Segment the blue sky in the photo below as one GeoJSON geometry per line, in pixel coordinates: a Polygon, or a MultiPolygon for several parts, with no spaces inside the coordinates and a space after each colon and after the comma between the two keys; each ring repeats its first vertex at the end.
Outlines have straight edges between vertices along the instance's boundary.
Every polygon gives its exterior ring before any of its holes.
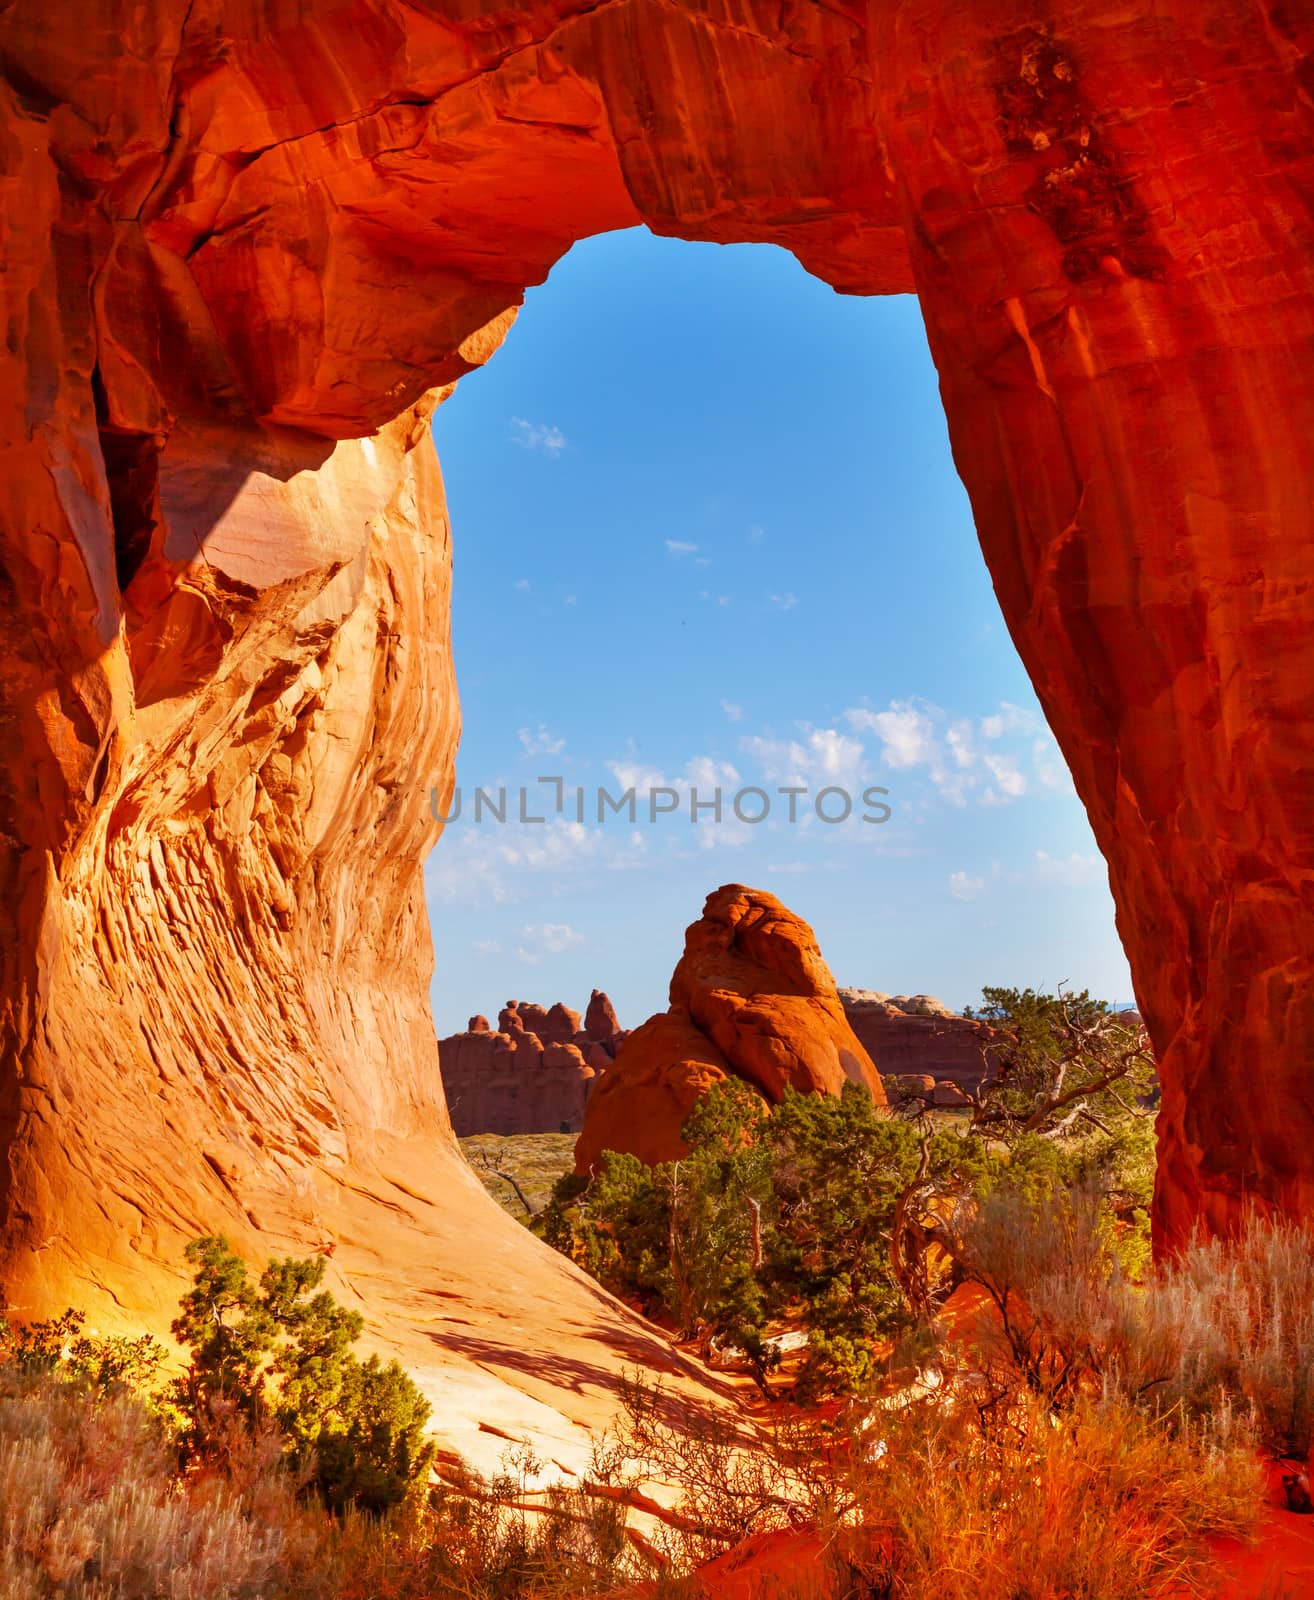
{"type": "Polygon", "coordinates": [[[635,230],[581,242],[528,298],[515,328],[490,366],[467,377],[434,419],[455,534],[454,642],[465,729],[456,767],[464,806],[431,855],[425,878],[438,960],[432,996],[440,1035],[514,997],[583,1006],[593,985],[608,990],[628,1026],[661,1008],[685,927],[714,886],[736,880],[772,891],[811,922],[839,983],[971,1003],[985,983],[1086,986],[1109,999],[1131,999],[1103,862],[1000,617],[954,465],[916,300],[840,297],[773,247],[690,245],[635,230]],[[820,823],[813,800],[823,786],[888,788],[888,822],[820,823]],[[474,786],[508,786],[510,819],[522,785],[538,824],[470,820],[474,786]],[[771,816],[752,827],[732,817],[731,796],[751,784],[772,794],[771,816]],[[596,822],[595,789],[633,786],[637,813],[596,822]],[[725,821],[688,820],[688,790],[720,786],[725,821]],[[658,783],[676,789],[680,813],[649,821],[647,791],[658,783]],[[806,784],[793,825],[776,789],[806,784]],[[567,815],[551,815],[555,791],[537,778],[561,778],[567,815]],[[574,788],[585,788],[586,823],[575,821],[574,788]]]}

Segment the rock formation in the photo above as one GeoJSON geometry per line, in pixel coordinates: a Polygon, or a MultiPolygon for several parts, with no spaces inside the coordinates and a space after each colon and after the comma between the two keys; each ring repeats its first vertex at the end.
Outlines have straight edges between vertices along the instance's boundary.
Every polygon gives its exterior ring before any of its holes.
{"type": "Polygon", "coordinates": [[[109,1322],[165,1321],[187,1235],[221,1226],[253,1252],[338,1239],[333,1270],[434,1376],[469,1358],[468,1310],[517,1282],[478,1359],[524,1389],[526,1349],[587,1365],[634,1327],[582,1283],[497,1216],[449,1148],[429,1015],[419,863],[435,837],[424,789],[449,790],[457,722],[445,628],[448,539],[428,414],[445,387],[494,351],[524,293],[578,237],[638,222],[692,239],[774,241],[844,292],[919,294],[961,472],[1002,609],[1106,854],[1122,932],[1163,1078],[1158,1237],[1232,1224],[1246,1205],[1314,1211],[1313,709],[1314,107],[1309,9],[1269,0],[1178,0],[1112,11],[1077,0],[909,0],[873,7],[805,0],[479,0],[260,7],[224,0],[59,0],[0,12],[0,682],[0,1273],[12,1305],[38,1311],[78,1300],[109,1322]]]}
{"type": "Polygon", "coordinates": [[[582,1131],[586,1104],[599,1075],[611,1065],[625,1037],[608,996],[594,989],[588,1008],[589,1023],[581,1028],[579,1014],[559,1003],[547,1008],[521,1001],[509,1000],[499,1016],[499,1031],[493,1032],[484,1016],[472,1017],[467,1031],[439,1040],[439,1057],[444,1091],[452,1126],[458,1137],[482,1133],[509,1135],[582,1131]]]}
{"type": "Polygon", "coordinates": [[[649,1162],[674,1159],[686,1150],[680,1129],[694,1103],[707,1088],[733,1074],[774,1104],[789,1086],[801,1092],[838,1093],[847,1079],[863,1084],[880,1104],[886,1100],[879,1075],[846,1019],[836,986],[809,926],[770,894],[732,883],[709,894],[701,917],[687,928],[684,951],[670,981],[670,1008],[630,1034],[591,1098],[576,1151],[576,1170],[591,1171],[604,1149],[630,1152],[649,1162]]]}
{"type": "Polygon", "coordinates": [[[615,1039],[622,1031],[614,1008],[608,996],[595,988],[591,993],[584,1020],[584,1030],[589,1038],[606,1044],[615,1039]]]}
{"type": "Polygon", "coordinates": [[[935,1083],[944,1082],[975,1089],[993,1068],[980,1023],[956,1014],[932,996],[892,996],[876,991],[842,988],[838,991],[847,1019],[882,1077],[930,1077],[935,1083]]]}

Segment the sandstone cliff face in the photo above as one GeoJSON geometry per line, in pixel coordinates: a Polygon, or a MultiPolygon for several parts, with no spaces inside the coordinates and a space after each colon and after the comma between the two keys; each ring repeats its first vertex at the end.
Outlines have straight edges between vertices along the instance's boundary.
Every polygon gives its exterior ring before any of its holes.
{"type": "Polygon", "coordinates": [[[726,885],[709,895],[701,917],[687,928],[684,951],[670,982],[671,1007],[630,1034],[590,1099],[576,1153],[577,1171],[592,1171],[605,1149],[631,1153],[650,1163],[675,1159],[687,1150],[680,1131],[697,1098],[726,1077],[737,1076],[770,1103],[779,1102],[788,1087],[803,1093],[839,1093],[846,1080],[863,1084],[880,1105],[886,1102],[880,1077],[847,1020],[836,986],[809,926],[772,895],[740,885],[726,885]]]}
{"type": "Polygon", "coordinates": [[[1178,0],[1116,12],[1078,0],[1040,12],[1015,0],[904,0],[874,8],[793,0],[466,0],[399,9],[386,0],[268,6],[257,0],[66,0],[0,14],[0,682],[0,1271],[13,1304],[161,1321],[186,1235],[222,1225],[255,1251],[339,1239],[334,1265],[360,1302],[437,1361],[466,1359],[435,1295],[497,1297],[492,1259],[514,1248],[541,1286],[534,1326],[489,1334],[523,1384],[517,1339],[561,1348],[599,1317],[597,1296],[500,1220],[448,1150],[426,993],[418,863],[433,838],[423,792],[448,783],[457,722],[444,635],[447,539],[423,398],[489,357],[522,295],[577,237],[637,221],[694,239],[778,241],[838,289],[919,293],[962,473],[1002,607],[1108,858],[1119,918],[1163,1078],[1159,1237],[1230,1223],[1247,1203],[1314,1210],[1312,789],[1314,268],[1311,16],[1274,0],[1178,0]]]}
{"type": "Polygon", "coordinates": [[[473,1017],[467,1031],[439,1040],[442,1084],[453,1129],[459,1138],[481,1133],[516,1135],[582,1131],[587,1101],[600,1074],[610,1066],[625,1037],[608,996],[594,989],[588,1008],[589,1022],[581,1028],[579,1014],[558,1003],[549,1008],[513,1000],[501,1011],[498,1032],[492,1032],[483,1016],[473,1017]]]}
{"type": "Polygon", "coordinates": [[[882,1077],[929,1078],[932,1085],[944,1082],[976,1089],[993,1069],[981,1023],[955,1014],[933,996],[891,996],[880,992],[841,987],[838,993],[849,1023],[882,1077]]]}

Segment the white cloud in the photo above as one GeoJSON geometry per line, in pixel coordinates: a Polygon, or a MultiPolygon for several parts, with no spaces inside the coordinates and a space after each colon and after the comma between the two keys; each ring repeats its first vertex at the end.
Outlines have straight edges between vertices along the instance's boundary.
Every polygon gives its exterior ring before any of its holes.
{"type": "Polygon", "coordinates": [[[1007,805],[1038,788],[1049,790],[1071,789],[1058,749],[1037,711],[1007,702],[975,724],[971,718],[951,718],[940,708],[925,701],[892,701],[884,711],[852,707],[843,718],[855,732],[874,734],[880,740],[882,761],[893,770],[908,771],[922,767],[940,796],[956,805],[965,805],[970,797],[989,806],[1007,805]]]}
{"type": "Polygon", "coordinates": [[[691,788],[697,788],[705,793],[717,787],[737,786],[740,780],[738,770],[731,763],[704,756],[694,758],[686,764],[685,776],[691,788]]]}
{"type": "Polygon", "coordinates": [[[474,941],[473,947],[480,956],[492,956],[500,954],[502,949],[501,945],[497,940],[489,939],[480,939],[474,941]]]}
{"type": "Polygon", "coordinates": [[[986,886],[985,879],[969,875],[966,871],[959,870],[950,874],[948,881],[950,893],[954,898],[963,901],[974,899],[982,893],[986,886]]]}
{"type": "Polygon", "coordinates": [[[998,712],[982,719],[980,726],[982,737],[988,740],[996,740],[1007,734],[1030,734],[1044,726],[1043,721],[1035,711],[1017,706],[1009,702],[1001,702],[998,712]]]}
{"type": "Polygon", "coordinates": [[[797,597],[792,593],[776,594],[768,594],[768,601],[776,608],[783,611],[793,610],[798,605],[797,597]]]}
{"type": "Polygon", "coordinates": [[[530,588],[530,581],[526,578],[519,578],[515,584],[515,588],[520,591],[528,591],[530,588]]]}
{"type": "Polygon", "coordinates": [[[641,793],[654,788],[671,786],[663,773],[657,769],[632,760],[607,761],[606,766],[621,787],[622,791],[633,788],[641,793]]]}
{"type": "Polygon", "coordinates": [[[690,790],[696,787],[705,798],[716,788],[733,788],[740,783],[739,773],[731,763],[708,756],[700,756],[689,759],[680,775],[670,778],[657,769],[632,760],[609,761],[605,764],[622,790],[633,788],[637,791],[641,813],[649,791],[659,788],[670,788],[681,794],[687,814],[687,797],[690,790]]]}
{"type": "Polygon", "coordinates": [[[668,538],[664,541],[667,551],[672,554],[681,555],[694,553],[699,549],[698,544],[682,540],[668,538]]]}
{"type": "Polygon", "coordinates": [[[874,732],[881,742],[883,759],[888,766],[901,771],[932,762],[935,752],[934,732],[931,716],[907,702],[892,702],[888,710],[876,713],[856,709],[845,712],[845,719],[854,730],[874,732]]]}
{"type": "Polygon", "coordinates": [[[756,759],[768,780],[817,789],[831,785],[857,790],[863,773],[865,752],[862,742],[833,729],[806,729],[802,739],[783,740],[757,736],[741,738],[739,748],[756,759]]]}
{"type": "Polygon", "coordinates": [[[1054,858],[1042,850],[1037,850],[1035,857],[1035,875],[1042,884],[1064,887],[1082,887],[1106,881],[1106,868],[1102,857],[1097,854],[1085,854],[1074,852],[1066,858],[1054,858]]]}
{"type": "Polygon", "coordinates": [[[543,454],[553,459],[557,458],[567,446],[567,440],[559,428],[554,425],[533,422],[514,416],[511,420],[511,438],[523,448],[543,454]]]}
{"type": "Polygon", "coordinates": [[[546,923],[525,925],[519,930],[523,946],[517,948],[517,955],[524,959],[531,959],[526,953],[526,947],[534,953],[533,959],[541,959],[543,954],[560,954],[586,944],[585,937],[568,923],[546,923]]]}
{"type": "MultiPolygon", "coordinates": [[[[672,807],[669,795],[660,797],[660,813],[672,824],[688,823],[694,828],[696,845],[704,851],[724,846],[735,847],[747,843],[754,836],[754,828],[735,817],[732,802],[743,781],[737,768],[726,760],[704,755],[690,759],[679,774],[672,776],[632,759],[606,762],[607,769],[616,781],[617,797],[632,788],[635,792],[635,816],[646,824],[652,821],[653,792],[664,788],[679,797],[672,807]],[[716,818],[715,805],[719,794],[720,816],[716,818]],[[692,816],[695,802],[698,808],[697,820],[692,816]]],[[[636,831],[631,837],[639,841],[643,836],[636,831]]]]}
{"type": "Polygon", "coordinates": [[[536,732],[532,733],[525,727],[519,728],[518,737],[527,755],[532,756],[547,754],[556,755],[563,751],[566,744],[565,738],[554,738],[544,724],[539,723],[536,732]]]}
{"type": "Polygon", "coordinates": [[[971,722],[967,719],[960,719],[951,724],[946,734],[946,742],[951,757],[957,767],[961,769],[971,768],[976,760],[971,722]]]}
{"type": "MultiPolygon", "coordinates": [[[[998,786],[999,794],[1009,800],[1020,797],[1027,792],[1027,779],[1020,769],[1016,758],[1010,755],[988,752],[983,756],[983,764],[998,786]]],[[[985,797],[990,804],[991,790],[987,789],[985,797]]]]}
{"type": "Polygon", "coordinates": [[[730,597],[727,595],[719,595],[716,602],[719,607],[727,607],[730,603],[730,597]]]}
{"type": "MultiPolygon", "coordinates": [[[[471,825],[467,816],[449,827],[425,863],[425,889],[433,902],[481,907],[540,898],[545,892],[541,877],[561,879],[576,885],[598,871],[623,871],[641,867],[645,860],[645,839],[637,830],[623,840],[610,830],[596,826],[587,808],[585,822],[573,821],[574,791],[565,790],[566,817],[551,816],[552,791],[545,787],[539,800],[530,790],[530,813],[550,817],[544,824],[521,826],[514,823],[471,825]]],[[[512,792],[511,816],[518,802],[512,792]]],[[[592,798],[586,789],[586,808],[592,798]]]]}
{"type": "Polygon", "coordinates": [[[742,707],[723,698],[720,703],[724,714],[729,721],[738,722],[742,720],[743,714],[742,707]]]}

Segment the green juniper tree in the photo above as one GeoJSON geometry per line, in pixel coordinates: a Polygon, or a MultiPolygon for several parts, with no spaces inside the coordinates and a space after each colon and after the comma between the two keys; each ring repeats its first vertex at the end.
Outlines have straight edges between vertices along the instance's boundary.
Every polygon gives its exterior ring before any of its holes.
{"type": "Polygon", "coordinates": [[[397,1504],[425,1482],[434,1451],[423,1435],[430,1406],[396,1361],[383,1365],[376,1356],[362,1363],[351,1349],[365,1327],[361,1316],[340,1306],[322,1286],[324,1260],[284,1259],[270,1262],[255,1285],[224,1237],[210,1236],[190,1243],[186,1253],[194,1268],[193,1286],[183,1298],[172,1334],[191,1351],[188,1369],[175,1385],[174,1399],[183,1420],[182,1447],[191,1460],[212,1460],[226,1450],[228,1419],[234,1418],[247,1434],[273,1426],[286,1438],[286,1458],[333,1510],[352,1505],[375,1512],[397,1504]]]}

